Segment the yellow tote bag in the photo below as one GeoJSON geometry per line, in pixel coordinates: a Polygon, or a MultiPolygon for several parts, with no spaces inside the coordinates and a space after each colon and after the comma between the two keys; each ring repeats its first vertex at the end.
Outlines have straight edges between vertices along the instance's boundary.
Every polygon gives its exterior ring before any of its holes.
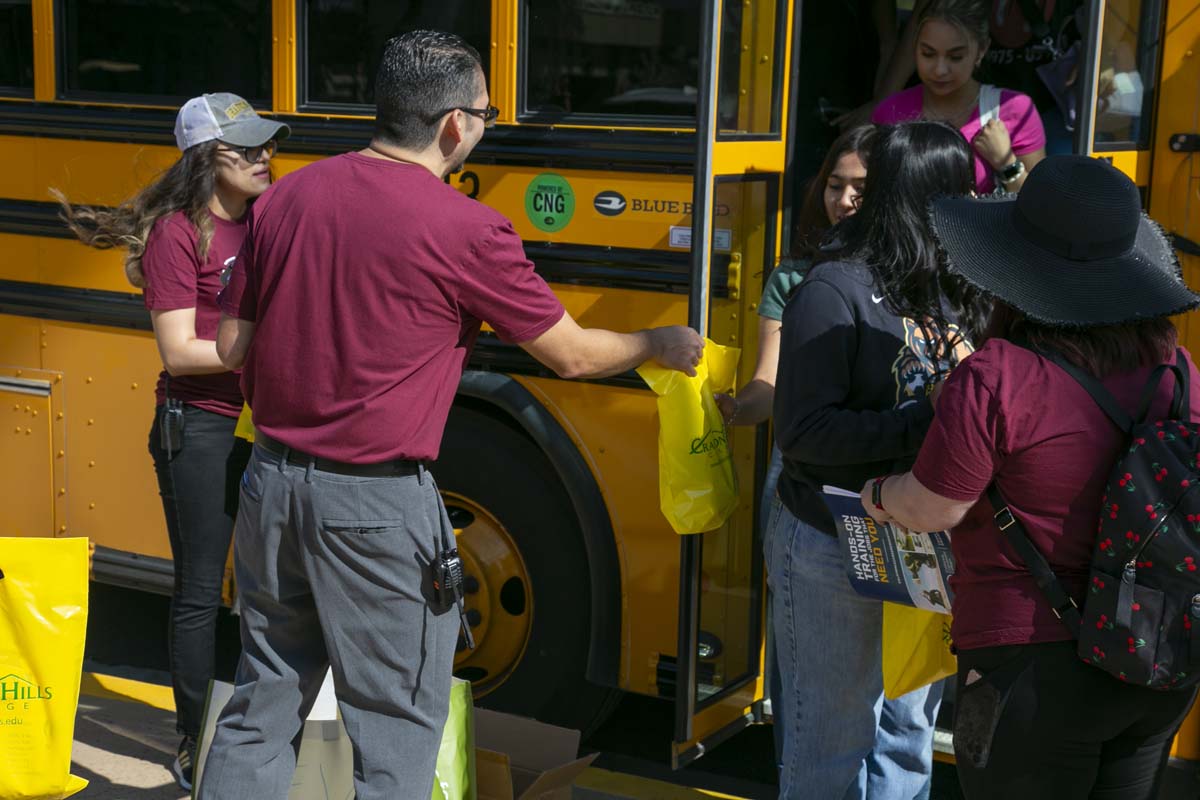
{"type": "Polygon", "coordinates": [[[73,733],[79,693],[88,610],[88,542],[86,538],[42,538],[0,537],[0,685],[0,798],[7,800],[58,800],[75,794],[87,786],[87,781],[70,774],[73,733]]]}
{"type": "Polygon", "coordinates": [[[950,616],[891,602],[883,602],[883,679],[885,697],[894,699],[953,674],[957,671],[956,658],[950,651],[950,616]]]}
{"type": "Polygon", "coordinates": [[[636,370],[658,396],[660,505],[664,515],[678,534],[698,533],[720,528],[738,505],[736,476],[723,420],[713,397],[714,392],[730,391],[735,378],[739,350],[707,341],[695,378],[648,361],[636,370]]]}

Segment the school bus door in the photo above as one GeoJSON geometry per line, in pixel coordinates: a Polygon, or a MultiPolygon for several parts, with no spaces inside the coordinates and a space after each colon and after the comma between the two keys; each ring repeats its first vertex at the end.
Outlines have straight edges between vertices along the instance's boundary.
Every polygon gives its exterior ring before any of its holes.
{"type": "MultiPolygon", "coordinates": [[[[780,238],[780,199],[786,159],[784,104],[791,47],[792,3],[782,0],[704,0],[700,50],[702,61],[697,104],[697,156],[690,239],[692,262],[688,323],[719,344],[740,346],[739,386],[753,373],[757,348],[755,307],[765,278],[776,261],[780,238]]],[[[696,759],[720,741],[758,718],[762,693],[763,564],[757,515],[761,477],[770,446],[765,431],[737,427],[728,431],[739,475],[741,504],[734,516],[721,529],[681,537],[678,649],[675,666],[676,722],[672,759],[676,769],[696,759]]]]}

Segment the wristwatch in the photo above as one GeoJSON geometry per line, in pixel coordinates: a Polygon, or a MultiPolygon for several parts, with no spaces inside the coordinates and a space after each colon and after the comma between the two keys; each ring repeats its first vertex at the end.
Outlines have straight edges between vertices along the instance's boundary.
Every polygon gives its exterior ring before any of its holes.
{"type": "Polygon", "coordinates": [[[1023,162],[1018,159],[998,172],[999,181],[1003,185],[1007,186],[1024,174],[1025,170],[1025,166],[1023,162]]]}

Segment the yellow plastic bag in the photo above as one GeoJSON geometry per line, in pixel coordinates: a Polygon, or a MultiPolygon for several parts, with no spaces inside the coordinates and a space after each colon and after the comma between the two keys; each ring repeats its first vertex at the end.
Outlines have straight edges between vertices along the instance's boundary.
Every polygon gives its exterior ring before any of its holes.
{"type": "Polygon", "coordinates": [[[950,651],[950,616],[886,601],[883,605],[883,680],[885,697],[894,699],[953,674],[957,671],[956,658],[950,651]]]}
{"type": "Polygon", "coordinates": [[[0,692],[0,796],[6,800],[60,800],[86,788],[88,782],[70,774],[73,733],[80,686],[88,608],[88,539],[12,537],[0,539],[0,692]]]}
{"type": "Polygon", "coordinates": [[[244,403],[236,424],[234,435],[237,437],[253,443],[255,439],[255,429],[253,425],[251,409],[248,405],[244,403]]]}
{"type": "Polygon", "coordinates": [[[477,795],[475,755],[474,710],[471,683],[454,677],[451,688],[449,710],[438,755],[432,796],[432,800],[476,800],[477,795]]]}
{"type": "Polygon", "coordinates": [[[705,532],[720,527],[734,511],[739,501],[735,471],[723,420],[713,397],[714,392],[729,391],[734,383],[739,350],[706,341],[703,358],[697,368],[695,378],[648,361],[636,370],[658,396],[660,507],[677,534],[705,532]]]}

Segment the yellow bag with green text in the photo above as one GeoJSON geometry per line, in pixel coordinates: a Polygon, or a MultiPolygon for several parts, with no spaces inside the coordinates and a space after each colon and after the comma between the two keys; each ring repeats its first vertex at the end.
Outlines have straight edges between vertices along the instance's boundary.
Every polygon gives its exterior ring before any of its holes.
{"type": "Polygon", "coordinates": [[[87,786],[87,781],[70,774],[74,724],[79,694],[88,610],[88,542],[86,538],[44,538],[0,537],[0,745],[0,798],[7,800],[58,800],[75,794],[87,786]]]}
{"type": "Polygon", "coordinates": [[[894,699],[953,674],[957,668],[955,656],[950,651],[950,616],[892,602],[883,602],[883,680],[885,697],[894,699]]]}
{"type": "Polygon", "coordinates": [[[739,502],[735,471],[723,420],[713,397],[714,392],[725,392],[731,389],[736,376],[736,366],[740,352],[737,348],[723,347],[706,339],[703,357],[693,377],[648,361],[636,370],[658,396],[660,506],[667,519],[678,534],[699,533],[719,528],[731,515],[739,502]]]}

